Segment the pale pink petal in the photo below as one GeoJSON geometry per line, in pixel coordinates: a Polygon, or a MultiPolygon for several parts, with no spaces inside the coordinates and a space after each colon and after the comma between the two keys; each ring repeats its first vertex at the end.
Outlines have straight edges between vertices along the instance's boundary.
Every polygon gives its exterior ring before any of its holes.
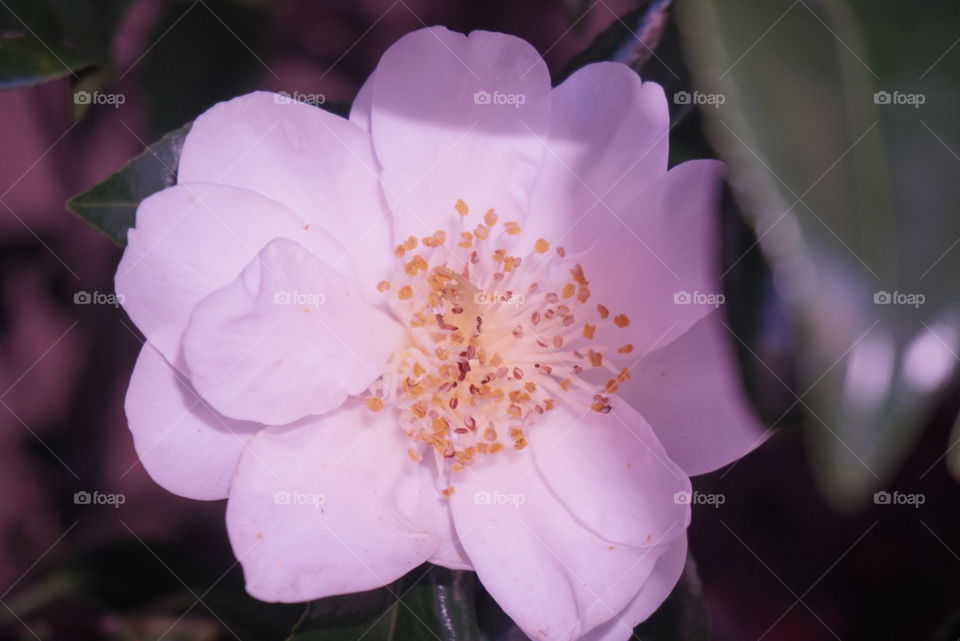
{"type": "MultiPolygon", "coordinates": [[[[528,450],[508,450],[474,464],[450,480],[456,489],[450,501],[457,532],[481,582],[501,607],[532,640],[573,641],[589,630],[611,619],[638,593],[669,541],[682,535],[685,525],[679,520],[659,545],[637,548],[612,542],[598,535],[567,510],[557,495],[542,478],[528,450]]],[[[600,495],[610,489],[597,486],[592,490],[600,495]]]]}
{"type": "Polygon", "coordinates": [[[349,396],[361,393],[382,373],[386,361],[402,340],[402,326],[362,299],[352,278],[339,272],[292,240],[278,239],[269,243],[232,283],[208,296],[194,309],[183,342],[183,351],[193,384],[213,407],[231,417],[278,425],[337,408],[349,396]]]}
{"type": "Polygon", "coordinates": [[[612,410],[605,414],[589,409],[587,401],[582,408],[566,402],[557,403],[556,409],[543,415],[541,421],[531,427],[527,434],[537,467],[554,493],[580,522],[608,540],[637,547],[666,544],[683,531],[689,522],[690,514],[689,506],[675,500],[677,493],[690,492],[689,478],[669,457],[645,419],[626,403],[612,398],[612,410]]]}
{"type": "Polygon", "coordinates": [[[472,228],[489,208],[495,208],[504,220],[522,221],[529,204],[530,194],[543,158],[543,143],[549,122],[549,79],[546,67],[534,48],[517,37],[477,30],[466,36],[437,26],[407,34],[385,52],[373,76],[371,127],[375,150],[382,166],[382,186],[395,218],[396,237],[424,236],[442,228],[449,234],[460,230],[454,205],[462,199],[474,215],[465,222],[472,228]],[[488,94],[491,104],[484,104],[488,94]]]}
{"type": "Polygon", "coordinates": [[[466,570],[471,571],[475,570],[460,542],[456,529],[449,511],[445,509],[444,519],[441,523],[441,527],[436,531],[439,541],[436,553],[427,560],[431,563],[454,570],[466,570]]]}
{"type": "Polygon", "coordinates": [[[138,207],[135,227],[128,231],[128,243],[115,275],[115,291],[121,295],[124,308],[137,326],[170,363],[177,364],[181,338],[193,307],[208,294],[231,282],[267,242],[275,238],[293,238],[319,255],[342,253],[342,249],[318,228],[306,228],[303,221],[280,204],[247,190],[217,185],[189,184],[171,187],[146,198],[138,207]]]}
{"type": "Polygon", "coordinates": [[[351,106],[349,117],[350,121],[365,131],[369,132],[371,123],[372,97],[374,71],[363,84],[359,90],[351,106]]]}
{"type": "Polygon", "coordinates": [[[244,443],[263,425],[233,420],[219,415],[204,402],[185,378],[174,369],[154,347],[145,343],[137,360],[126,396],[125,409],[135,448],[143,466],[155,481],[169,491],[188,498],[207,500],[226,498],[244,443]]]}
{"type": "Polygon", "coordinates": [[[626,65],[606,62],[588,65],[575,73],[551,92],[551,127],[543,167],[533,193],[531,210],[520,245],[526,247],[542,237],[571,251],[585,250],[604,228],[617,223],[616,217],[625,218],[642,213],[628,207],[646,186],[661,178],[667,170],[669,117],[666,98],[661,87],[653,82],[642,83],[638,75],[626,65]]]}
{"type": "Polygon", "coordinates": [[[592,248],[580,257],[592,292],[591,303],[605,305],[613,316],[625,314],[630,324],[624,328],[615,327],[609,321],[598,326],[595,342],[612,348],[630,343],[634,347],[630,359],[668,344],[719,305],[716,295],[720,294],[718,246],[719,218],[717,214],[723,165],[713,160],[694,160],[674,167],[633,202],[622,221],[609,224],[592,248]]]}
{"type": "Polygon", "coordinates": [[[620,395],[647,418],[672,459],[692,476],[712,471],[741,457],[763,442],[765,431],[753,411],[742,387],[730,335],[721,324],[721,312],[714,312],[696,324],[688,332],[672,343],[643,357],[631,369],[632,379],[621,386],[620,395]]]}
{"type": "MultiPolygon", "coordinates": [[[[427,482],[432,491],[431,495],[435,500],[425,502],[426,514],[431,525],[431,529],[438,537],[437,550],[428,561],[434,564],[454,570],[474,570],[472,565],[459,539],[449,506],[448,501],[439,493],[448,486],[444,477],[433,463],[425,463],[427,482]]],[[[427,449],[421,443],[417,449],[422,457],[429,458],[433,456],[432,450],[427,449]]]]}
{"type": "Polygon", "coordinates": [[[426,479],[425,466],[411,461],[405,452],[410,443],[391,412],[372,413],[356,398],[334,412],[293,425],[261,431],[246,444],[231,490],[227,510],[227,525],[233,550],[243,567],[248,592],[259,599],[274,602],[297,602],[371,589],[388,584],[426,561],[437,549],[438,537],[431,531],[425,505],[439,500],[426,479]]]}
{"type": "Polygon", "coordinates": [[[349,121],[325,110],[279,94],[256,92],[217,104],[196,119],[185,141],[178,172],[178,181],[226,184],[252,190],[283,204],[306,222],[323,228],[349,251],[344,256],[319,256],[334,266],[358,256],[356,267],[367,296],[375,295],[374,286],[393,264],[390,218],[379,187],[379,174],[368,133],[349,121]]]}
{"type": "Polygon", "coordinates": [[[682,575],[685,566],[687,551],[687,536],[682,536],[673,542],[665,552],[658,558],[653,571],[639,592],[623,611],[612,620],[588,633],[580,641],[629,641],[632,637],[633,629],[648,618],[660,607],[670,594],[682,575]]]}

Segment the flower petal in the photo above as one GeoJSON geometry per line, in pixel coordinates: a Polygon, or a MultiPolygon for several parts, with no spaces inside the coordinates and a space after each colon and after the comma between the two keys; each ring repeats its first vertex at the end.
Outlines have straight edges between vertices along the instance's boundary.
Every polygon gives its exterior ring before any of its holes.
{"type": "Polygon", "coordinates": [[[676,586],[684,570],[687,552],[687,537],[684,535],[673,542],[665,552],[658,558],[653,571],[639,592],[623,611],[609,622],[593,630],[583,637],[580,641],[628,641],[633,638],[633,629],[652,615],[660,607],[676,586]]]}
{"type": "Polygon", "coordinates": [[[149,343],[145,343],[135,365],[126,397],[125,408],[136,451],[145,469],[156,482],[171,492],[191,499],[210,500],[226,498],[244,444],[262,425],[232,420],[218,414],[206,404],[177,370],[168,364],[160,352],[149,343]]]}
{"type": "MultiPolygon", "coordinates": [[[[518,452],[510,450],[473,464],[453,480],[456,490],[450,500],[455,524],[462,543],[484,586],[503,609],[531,639],[565,641],[579,639],[585,632],[608,621],[625,607],[646,581],[665,545],[652,545],[642,549],[617,544],[599,536],[568,511],[541,476],[528,450],[518,452]]],[[[665,539],[680,536],[685,525],[679,521],[665,539]]],[[[593,492],[604,493],[608,488],[594,487],[593,492]]]]}
{"type": "Polygon", "coordinates": [[[369,132],[371,127],[372,96],[374,72],[367,79],[359,89],[351,106],[349,116],[350,121],[365,131],[369,132]]]}
{"type": "Polygon", "coordinates": [[[489,208],[495,208],[503,220],[522,221],[529,204],[529,197],[542,161],[543,143],[549,121],[549,76],[545,65],[536,50],[520,38],[478,30],[467,36],[434,26],[405,35],[385,52],[373,76],[371,124],[375,150],[382,166],[382,183],[387,200],[395,215],[395,237],[424,236],[443,228],[449,236],[454,232],[455,204],[462,199],[474,214],[466,222],[471,228],[489,208]]]}
{"type": "Polygon", "coordinates": [[[622,329],[605,322],[598,327],[595,338],[599,344],[618,347],[628,343],[633,344],[632,358],[670,343],[716,307],[707,296],[721,294],[718,272],[718,209],[720,180],[724,169],[722,163],[710,160],[695,160],[676,166],[639,196],[630,207],[633,211],[624,221],[607,228],[591,250],[580,257],[593,295],[590,300],[605,305],[613,315],[625,314],[630,324],[622,329]]]}
{"type": "Polygon", "coordinates": [[[589,410],[587,404],[581,409],[569,403],[558,403],[555,410],[542,416],[540,421],[529,429],[528,437],[537,466],[550,488],[579,521],[606,539],[619,544],[636,546],[664,545],[683,532],[689,522],[690,514],[689,506],[675,500],[677,492],[690,492],[689,478],[669,457],[645,419],[626,403],[612,398],[612,411],[605,414],[589,410]]]}
{"type": "Polygon", "coordinates": [[[671,344],[644,356],[631,369],[632,378],[621,386],[620,395],[647,418],[672,459],[691,476],[713,471],[745,455],[764,441],[764,429],[758,420],[741,386],[738,368],[727,331],[721,324],[721,312],[713,312],[671,344]]]}
{"type": "Polygon", "coordinates": [[[258,599],[274,602],[297,602],[371,589],[388,584],[424,562],[437,550],[437,537],[428,527],[427,503],[439,501],[428,485],[423,465],[412,462],[405,453],[408,440],[391,412],[372,413],[356,398],[334,412],[290,426],[265,429],[248,442],[231,489],[227,512],[227,526],[234,552],[244,568],[247,591],[258,599]]]}
{"type": "Polygon", "coordinates": [[[621,226],[614,217],[629,217],[628,206],[646,186],[661,178],[667,170],[669,115],[663,89],[653,82],[642,83],[638,75],[624,64],[605,62],[584,66],[551,92],[551,124],[543,166],[532,197],[531,215],[526,222],[521,246],[530,247],[541,236],[574,252],[585,249],[607,225],[621,226]]]}
{"type": "Polygon", "coordinates": [[[373,286],[383,278],[393,263],[390,217],[379,187],[379,173],[368,133],[351,122],[325,110],[279,94],[256,92],[216,105],[196,119],[185,141],[178,171],[178,182],[217,183],[250,189],[283,204],[308,223],[318,225],[330,234],[349,251],[349,255],[319,257],[339,268],[338,261],[348,261],[350,255],[363,257],[355,263],[367,296],[375,294],[373,286]]]}
{"type": "Polygon", "coordinates": [[[251,191],[218,185],[190,184],[171,187],[146,198],[138,207],[135,227],[128,231],[128,243],[115,275],[115,290],[121,295],[124,308],[138,327],[169,362],[177,364],[181,338],[193,307],[210,293],[230,283],[269,240],[280,237],[294,239],[318,253],[336,254],[343,251],[328,235],[316,228],[306,228],[303,221],[283,206],[251,191]]]}
{"type": "Polygon", "coordinates": [[[382,373],[386,360],[402,340],[402,328],[392,319],[363,300],[350,276],[341,274],[292,240],[278,239],[269,243],[232,283],[208,296],[195,308],[183,341],[183,353],[194,385],[215,408],[229,416],[274,425],[285,424],[308,415],[324,413],[341,405],[347,396],[361,393],[382,373]]]}

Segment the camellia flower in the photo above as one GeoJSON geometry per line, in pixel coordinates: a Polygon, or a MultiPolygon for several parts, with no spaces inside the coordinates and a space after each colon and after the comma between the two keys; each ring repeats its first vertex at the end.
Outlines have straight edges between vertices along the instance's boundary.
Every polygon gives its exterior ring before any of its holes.
{"type": "Polygon", "coordinates": [[[347,120],[278,94],[258,92],[216,105],[196,120],[183,146],[177,183],[142,202],[115,280],[128,313],[147,338],[133,374],[125,406],[139,456],[153,479],[171,491],[195,499],[227,499],[226,524],[251,595],[267,601],[296,602],[377,588],[426,562],[473,571],[504,610],[532,639],[624,639],[667,598],[685,565],[690,477],[733,461],[755,445],[760,432],[741,392],[717,311],[716,209],[722,165],[698,159],[667,170],[668,112],[663,90],[618,63],[589,64],[552,90],[546,67],[534,48],[516,37],[480,31],[464,35],[432,27],[411,33],[391,47],[361,90],[347,120]]]}

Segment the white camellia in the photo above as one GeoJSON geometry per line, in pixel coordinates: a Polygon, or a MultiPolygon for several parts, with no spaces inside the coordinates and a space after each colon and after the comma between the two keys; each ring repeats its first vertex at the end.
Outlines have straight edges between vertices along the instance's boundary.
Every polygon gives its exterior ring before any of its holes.
{"type": "Polygon", "coordinates": [[[125,308],[147,339],[132,376],[126,407],[137,450],[148,472],[168,490],[195,499],[227,499],[227,527],[251,594],[266,601],[296,602],[381,587],[425,562],[476,571],[485,588],[533,640],[623,640],[664,601],[683,571],[689,515],[690,478],[736,460],[759,442],[761,432],[743,396],[720,318],[716,227],[722,164],[695,160],[667,170],[669,113],[663,91],[620,64],[598,63],[583,68],[554,89],[538,52],[519,38],[485,31],[464,35],[432,27],[406,35],[386,52],[345,119],[282,95],[258,92],[216,105],[196,120],[182,149],[177,184],[142,202],[115,280],[125,308]]]}

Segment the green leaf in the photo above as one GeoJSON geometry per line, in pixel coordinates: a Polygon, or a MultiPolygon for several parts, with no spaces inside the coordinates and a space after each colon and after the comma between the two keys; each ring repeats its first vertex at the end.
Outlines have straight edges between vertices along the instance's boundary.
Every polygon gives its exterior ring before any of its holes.
{"type": "Polygon", "coordinates": [[[453,571],[434,566],[427,566],[428,570],[418,569],[403,579],[384,588],[367,592],[330,598],[310,603],[302,619],[294,628],[288,641],[354,641],[362,636],[367,641],[480,641],[480,635],[475,613],[474,596],[475,575],[471,572],[453,571]]]}
{"type": "Polygon", "coordinates": [[[14,89],[69,76],[79,80],[81,71],[93,67],[110,67],[110,39],[129,4],[129,0],[6,0],[0,7],[0,89],[14,89]]]}
{"type": "MultiPolygon", "coordinates": [[[[860,505],[894,472],[918,434],[919,425],[946,382],[953,361],[948,351],[956,351],[956,298],[950,275],[960,270],[960,254],[947,248],[960,234],[960,224],[946,198],[917,225],[915,182],[892,180],[893,176],[914,174],[917,157],[935,158],[920,192],[957,194],[956,161],[922,125],[944,133],[957,130],[956,108],[923,113],[911,107],[875,104],[874,92],[880,89],[912,93],[919,76],[955,38],[946,33],[908,65],[891,59],[883,67],[870,58],[867,42],[875,36],[879,52],[885,39],[872,35],[871,25],[899,20],[860,2],[864,9],[854,14],[848,2],[806,3],[730,0],[724,3],[684,2],[676,6],[696,89],[715,101],[700,107],[708,137],[728,165],[735,193],[761,240],[759,247],[773,267],[776,283],[793,319],[791,340],[797,344],[799,409],[803,414],[816,475],[827,495],[838,507],[860,505]],[[922,306],[875,304],[874,295],[881,292],[920,293],[926,298],[922,306]],[[899,151],[892,149],[889,133],[896,125],[912,132],[899,151]],[[908,349],[923,340],[932,355],[919,365],[908,349]],[[945,251],[944,260],[926,280],[924,275],[945,251]]],[[[956,74],[956,62],[943,61],[936,71],[945,83],[956,74]]],[[[887,34],[901,32],[890,23],[887,34]]],[[[957,14],[956,7],[941,12],[957,14]]]]}
{"type": "Polygon", "coordinates": [[[255,89],[258,77],[272,73],[263,60],[266,56],[262,44],[270,16],[267,3],[238,0],[208,0],[202,3],[184,1],[171,3],[155,25],[149,41],[157,44],[145,54],[137,69],[149,110],[151,132],[156,135],[194,118],[216,103],[255,89]]]}
{"type": "Polygon", "coordinates": [[[27,36],[0,39],[0,90],[6,90],[29,86],[56,79],[71,74],[92,64],[93,60],[77,52],[61,47],[51,49],[37,39],[27,36]]]}
{"type": "Polygon", "coordinates": [[[134,225],[137,207],[144,198],[176,183],[176,173],[183,144],[192,122],[166,135],[103,182],[70,200],[67,204],[69,210],[92,225],[121,247],[126,245],[127,230],[134,225]]]}

